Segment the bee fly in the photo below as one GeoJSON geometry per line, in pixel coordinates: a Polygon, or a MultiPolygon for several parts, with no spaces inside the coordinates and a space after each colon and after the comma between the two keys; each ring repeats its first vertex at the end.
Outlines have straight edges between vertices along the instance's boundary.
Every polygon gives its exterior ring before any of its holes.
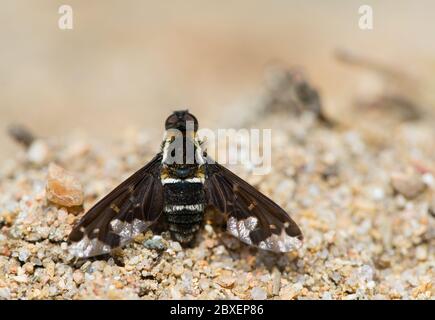
{"type": "Polygon", "coordinates": [[[69,236],[70,252],[78,257],[84,258],[109,253],[112,249],[125,245],[136,236],[150,228],[163,227],[169,230],[172,238],[184,245],[191,244],[202,224],[205,210],[210,206],[226,216],[227,231],[244,243],[267,250],[278,252],[288,252],[300,246],[302,242],[301,230],[282,208],[229,170],[213,161],[201,148],[201,143],[197,137],[198,123],[197,119],[187,111],[176,111],[167,118],[165,125],[165,136],[160,152],[146,165],[131,176],[89,210],[73,229],[69,236]]]}

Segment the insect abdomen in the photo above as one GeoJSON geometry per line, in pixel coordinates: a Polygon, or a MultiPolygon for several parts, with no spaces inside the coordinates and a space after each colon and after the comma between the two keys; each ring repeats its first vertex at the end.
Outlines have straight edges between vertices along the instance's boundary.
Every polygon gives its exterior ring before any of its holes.
{"type": "Polygon", "coordinates": [[[164,196],[165,200],[164,211],[170,232],[174,239],[182,243],[187,243],[193,240],[196,233],[199,229],[202,223],[205,204],[205,195],[202,182],[189,182],[185,180],[172,179],[171,183],[164,183],[164,196]]]}

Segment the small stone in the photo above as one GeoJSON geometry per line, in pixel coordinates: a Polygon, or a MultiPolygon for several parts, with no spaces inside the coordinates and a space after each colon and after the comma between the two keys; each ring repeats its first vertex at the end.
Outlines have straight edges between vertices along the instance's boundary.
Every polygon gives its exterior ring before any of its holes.
{"type": "Polygon", "coordinates": [[[115,280],[114,283],[115,288],[117,289],[121,289],[125,286],[124,285],[121,281],[117,280],[115,280]]]}
{"type": "Polygon", "coordinates": [[[58,221],[62,222],[66,222],[68,217],[68,212],[64,209],[62,208],[58,210],[58,221]]]}
{"type": "Polygon", "coordinates": [[[279,295],[280,290],[281,286],[281,274],[276,268],[273,273],[272,286],[272,291],[273,295],[279,295]]]}
{"type": "Polygon", "coordinates": [[[50,156],[50,151],[48,146],[44,141],[40,140],[35,140],[30,146],[28,150],[27,151],[27,157],[29,161],[35,164],[40,165],[45,164],[48,160],[50,156]]]}
{"type": "Polygon", "coordinates": [[[176,276],[180,276],[184,272],[184,268],[181,264],[177,263],[173,265],[172,269],[172,273],[176,276]]]}
{"type": "Polygon", "coordinates": [[[13,277],[14,280],[19,283],[27,283],[28,281],[28,277],[25,275],[21,275],[13,277]]]}
{"type": "Polygon", "coordinates": [[[90,150],[91,148],[90,144],[89,144],[84,141],[79,140],[74,142],[70,145],[68,147],[65,151],[65,158],[70,158],[83,156],[87,154],[90,150]]]}
{"type": "Polygon", "coordinates": [[[424,191],[426,187],[426,185],[422,180],[420,176],[412,174],[394,173],[391,177],[391,183],[394,190],[409,199],[412,199],[416,197],[424,191]]]}
{"type": "Polygon", "coordinates": [[[324,300],[332,300],[332,296],[330,292],[324,292],[321,299],[324,300]]]}
{"type": "Polygon", "coordinates": [[[367,282],[367,288],[370,289],[374,289],[376,285],[375,281],[371,280],[372,281],[367,282]]]}
{"type": "Polygon", "coordinates": [[[161,236],[155,235],[157,236],[153,236],[152,238],[147,240],[143,242],[143,244],[147,249],[154,250],[162,251],[166,249],[166,246],[164,242],[163,244],[163,240],[161,236]]]}
{"type": "Polygon", "coordinates": [[[260,287],[254,287],[251,291],[251,295],[252,299],[257,300],[265,300],[267,298],[267,294],[265,290],[260,287]]]}
{"type": "Polygon", "coordinates": [[[216,280],[219,285],[224,288],[232,288],[236,280],[236,278],[230,274],[225,274],[220,276],[216,279],[216,280]]]}
{"type": "Polygon", "coordinates": [[[343,298],[343,300],[356,300],[358,298],[357,294],[347,294],[349,295],[345,295],[343,298]]]}
{"type": "Polygon", "coordinates": [[[213,227],[209,224],[205,224],[204,228],[205,230],[208,234],[212,234],[213,232],[213,227]]]}
{"type": "Polygon", "coordinates": [[[188,271],[186,271],[181,275],[182,283],[181,282],[183,290],[186,293],[191,292],[192,286],[192,278],[193,280],[192,272],[188,271]]]}
{"type": "Polygon", "coordinates": [[[26,263],[23,265],[23,269],[24,269],[26,273],[31,274],[33,274],[34,270],[34,265],[31,263],[26,263]]]}
{"type": "Polygon", "coordinates": [[[77,270],[75,270],[73,274],[73,279],[76,284],[80,284],[84,282],[84,276],[82,272],[83,271],[77,270]]]}
{"type": "Polygon", "coordinates": [[[10,299],[10,289],[8,288],[0,288],[0,299],[5,300],[10,299]]]}
{"type": "Polygon", "coordinates": [[[103,268],[103,272],[104,276],[109,277],[111,276],[112,272],[112,267],[110,265],[107,265],[103,268]]]}
{"type": "Polygon", "coordinates": [[[416,248],[416,258],[421,261],[423,261],[427,260],[428,256],[428,252],[427,247],[426,245],[421,245],[416,248]]]}
{"type": "Polygon", "coordinates": [[[61,167],[51,162],[48,169],[48,177],[46,189],[47,195],[47,199],[52,202],[63,206],[70,207],[83,205],[84,197],[82,186],[76,177],[71,174],[61,167]]]}
{"type": "Polygon", "coordinates": [[[395,201],[397,208],[402,210],[403,209],[406,207],[407,201],[405,197],[402,195],[400,194],[395,197],[395,201]]]}
{"type": "Polygon", "coordinates": [[[138,264],[140,261],[140,257],[138,256],[133,256],[128,262],[128,264],[133,266],[138,264]]]}
{"type": "Polygon", "coordinates": [[[434,176],[430,173],[424,173],[422,176],[422,180],[427,186],[432,187],[435,185],[435,180],[434,176]]]}
{"type": "Polygon", "coordinates": [[[178,300],[181,299],[182,296],[180,291],[178,287],[174,287],[170,289],[172,290],[171,291],[172,299],[178,300]]]}
{"type": "Polygon", "coordinates": [[[372,199],[376,201],[380,201],[384,199],[385,195],[385,193],[383,189],[379,187],[374,187],[371,191],[371,195],[372,199]]]}
{"type": "Polygon", "coordinates": [[[210,281],[208,279],[204,278],[200,279],[198,284],[201,289],[205,291],[206,290],[210,287],[210,281]]]}
{"type": "Polygon", "coordinates": [[[171,244],[171,248],[176,252],[178,252],[182,251],[182,248],[179,242],[173,241],[171,244]]]}
{"type": "Polygon", "coordinates": [[[29,256],[30,256],[30,252],[27,249],[23,248],[19,250],[18,255],[18,259],[22,262],[26,262],[29,256]]]}

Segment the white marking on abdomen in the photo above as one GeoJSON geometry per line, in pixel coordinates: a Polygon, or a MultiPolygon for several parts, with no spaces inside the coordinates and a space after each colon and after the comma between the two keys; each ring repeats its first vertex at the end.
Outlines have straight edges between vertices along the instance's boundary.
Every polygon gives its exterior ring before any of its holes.
{"type": "Polygon", "coordinates": [[[203,211],[204,209],[204,204],[194,204],[190,205],[166,205],[164,211],[167,212],[173,212],[185,210],[196,211],[203,211]]]}
{"type": "Polygon", "coordinates": [[[204,179],[202,178],[195,177],[193,178],[184,179],[172,178],[165,178],[161,180],[162,184],[180,183],[204,183],[204,179]]]}

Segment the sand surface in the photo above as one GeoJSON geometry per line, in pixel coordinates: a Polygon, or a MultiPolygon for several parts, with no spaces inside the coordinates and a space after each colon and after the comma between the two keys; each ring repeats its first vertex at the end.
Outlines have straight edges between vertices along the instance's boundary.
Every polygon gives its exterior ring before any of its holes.
{"type": "Polygon", "coordinates": [[[174,1],[169,5],[135,1],[93,1],[74,4],[75,28],[69,33],[57,29],[58,1],[21,2],[5,0],[0,11],[2,47],[0,51],[0,231],[0,299],[224,299],[435,299],[435,148],[434,41],[430,42],[434,28],[434,1],[423,1],[418,5],[408,1],[370,1],[375,10],[375,29],[367,32],[357,29],[359,1],[316,1],[317,6],[301,1],[239,1],[230,7],[195,1],[174,1]],[[106,260],[77,261],[68,253],[66,239],[73,225],[92,205],[154,156],[161,143],[163,120],[178,107],[189,107],[205,128],[272,128],[272,172],[263,176],[253,176],[249,167],[238,166],[230,168],[285,208],[302,229],[306,241],[300,250],[286,254],[274,254],[249,247],[206,223],[194,247],[186,250],[163,233],[160,238],[148,232],[106,260]],[[286,95],[287,85],[277,91],[270,87],[269,66],[303,67],[310,82],[320,93],[323,110],[334,122],[327,125],[308,112],[296,114],[286,95]],[[49,202],[46,190],[48,169],[51,162],[69,171],[82,186],[77,198],[84,197],[84,207],[70,208],[49,202]],[[38,137],[27,150],[14,142],[5,132],[10,123],[22,123],[38,137]],[[348,49],[364,61],[344,63],[334,55],[337,48],[348,49]],[[273,111],[260,111],[276,101],[284,107],[273,111]]]}

